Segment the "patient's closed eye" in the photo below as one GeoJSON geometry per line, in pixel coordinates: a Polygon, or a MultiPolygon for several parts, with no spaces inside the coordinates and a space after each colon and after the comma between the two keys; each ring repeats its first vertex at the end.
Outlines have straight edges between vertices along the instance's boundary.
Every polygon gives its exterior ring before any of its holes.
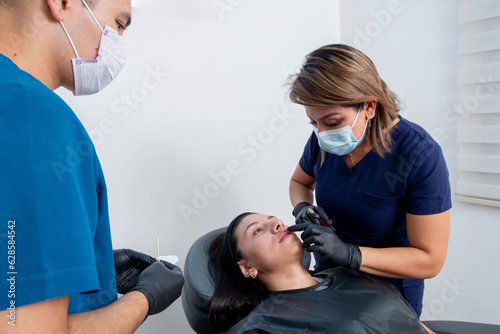
{"type": "Polygon", "coordinates": [[[257,227],[254,231],[253,235],[254,234],[255,235],[261,232],[262,230],[263,232],[263,228],[259,227],[257,227]]]}

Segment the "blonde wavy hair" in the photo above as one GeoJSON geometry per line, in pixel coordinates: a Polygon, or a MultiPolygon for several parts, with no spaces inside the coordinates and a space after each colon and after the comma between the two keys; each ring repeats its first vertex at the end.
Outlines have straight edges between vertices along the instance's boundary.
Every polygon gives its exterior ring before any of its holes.
{"type": "Polygon", "coordinates": [[[325,106],[336,105],[353,106],[373,100],[377,101],[375,116],[371,121],[371,127],[368,127],[366,135],[374,151],[379,155],[383,157],[385,153],[390,152],[392,144],[391,135],[392,124],[395,118],[399,117],[400,103],[396,94],[388,88],[386,84],[380,77],[373,62],[362,52],[350,46],[342,44],[334,44],[324,46],[312,52],[306,56],[300,72],[290,77],[290,84],[289,96],[292,102],[306,106],[325,106]]]}

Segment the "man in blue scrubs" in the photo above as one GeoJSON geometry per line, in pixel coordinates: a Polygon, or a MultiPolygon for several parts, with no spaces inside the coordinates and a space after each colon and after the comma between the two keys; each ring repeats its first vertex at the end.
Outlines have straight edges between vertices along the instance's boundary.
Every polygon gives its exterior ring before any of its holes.
{"type": "Polygon", "coordinates": [[[113,254],[110,232],[105,181],[95,149],[86,131],[69,106],[52,91],[62,85],[78,95],[93,94],[105,87],[118,74],[125,62],[123,32],[130,23],[131,7],[129,0],[0,0],[0,234],[1,248],[0,313],[2,333],[64,333],[77,330],[86,333],[132,333],[150,315],[161,312],[179,297],[183,282],[181,270],[171,264],[158,262],[146,255],[129,250],[120,250],[113,254]],[[117,290],[125,295],[117,301],[117,290]]]}

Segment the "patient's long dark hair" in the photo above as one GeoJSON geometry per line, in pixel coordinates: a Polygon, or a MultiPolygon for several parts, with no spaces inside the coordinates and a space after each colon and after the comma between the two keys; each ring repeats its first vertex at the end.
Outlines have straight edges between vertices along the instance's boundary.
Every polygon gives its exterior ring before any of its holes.
{"type": "MultiPolygon", "coordinates": [[[[209,317],[211,325],[218,330],[226,330],[243,318],[254,308],[259,304],[262,299],[268,292],[266,288],[258,280],[244,277],[242,273],[236,273],[228,268],[226,264],[222,261],[222,243],[226,233],[222,233],[215,236],[210,245],[209,250],[209,271],[214,282],[215,288],[209,311],[209,317]]],[[[239,215],[232,222],[233,226],[231,238],[231,247],[236,261],[239,261],[242,257],[241,253],[237,247],[237,239],[234,233],[236,227],[241,221],[245,217],[253,213],[248,212],[239,215]]]]}

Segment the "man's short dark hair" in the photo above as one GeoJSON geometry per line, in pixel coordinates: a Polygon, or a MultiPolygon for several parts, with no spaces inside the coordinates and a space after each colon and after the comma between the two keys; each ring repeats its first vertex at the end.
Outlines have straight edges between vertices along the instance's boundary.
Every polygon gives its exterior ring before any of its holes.
{"type": "MultiPolygon", "coordinates": [[[[0,0],[0,7],[16,7],[21,6],[26,4],[27,0],[0,0]]],[[[92,8],[98,1],[99,0],[85,0],[88,6],[92,8]]],[[[83,2],[82,5],[83,7],[83,2]]]]}
{"type": "Polygon", "coordinates": [[[0,8],[1,6],[6,7],[11,7],[20,3],[23,0],[0,0],[0,8]]]}

